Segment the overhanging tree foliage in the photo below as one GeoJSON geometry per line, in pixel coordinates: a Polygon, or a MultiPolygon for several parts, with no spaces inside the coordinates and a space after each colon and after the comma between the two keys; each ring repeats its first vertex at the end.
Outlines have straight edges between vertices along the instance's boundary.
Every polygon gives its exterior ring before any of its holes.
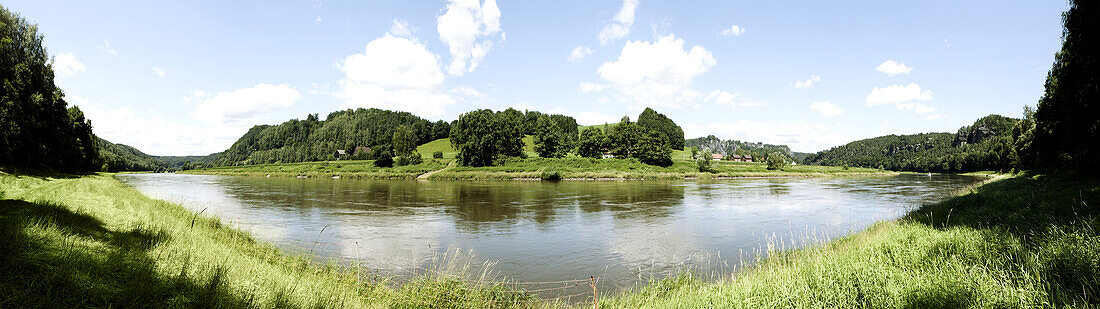
{"type": "Polygon", "coordinates": [[[36,25],[30,24],[16,14],[0,6],[0,103],[0,167],[27,169],[46,169],[67,172],[85,172],[99,169],[96,140],[90,124],[78,107],[68,107],[62,91],[54,84],[54,73],[48,53],[42,44],[43,36],[39,33],[36,25]]]}
{"type": "MultiPolygon", "coordinates": [[[[1044,96],[1040,99],[1034,115],[1033,141],[1019,140],[1015,143],[1019,146],[1026,146],[1017,150],[1023,168],[1051,171],[1071,171],[1094,175],[1100,171],[1100,130],[1100,62],[1100,2],[1091,0],[1072,0],[1068,11],[1063,14],[1063,48],[1055,55],[1055,61],[1047,77],[1044,96]]],[[[1021,128],[1021,135],[1026,137],[1029,128],[1021,128]]]]}

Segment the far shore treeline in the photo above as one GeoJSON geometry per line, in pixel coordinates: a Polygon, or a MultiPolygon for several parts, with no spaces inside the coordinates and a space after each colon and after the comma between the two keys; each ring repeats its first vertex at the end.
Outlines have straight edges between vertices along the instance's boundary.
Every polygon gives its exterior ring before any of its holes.
{"type": "Polygon", "coordinates": [[[468,111],[452,121],[430,121],[406,112],[362,108],[332,112],[323,120],[316,114],[275,125],[255,125],[226,151],[203,156],[151,156],[129,146],[111,143],[93,135],[93,125],[76,106],[68,106],[63,91],[55,84],[52,63],[37,27],[16,14],[0,6],[0,79],[4,91],[0,95],[0,168],[10,171],[81,173],[100,171],[163,171],[206,167],[351,159],[373,160],[376,166],[417,165],[427,156],[442,158],[441,153],[417,154],[417,146],[439,140],[448,140],[458,165],[477,167],[496,165],[515,157],[527,157],[525,138],[532,140],[534,155],[545,158],[582,157],[592,158],[619,157],[661,167],[672,165],[672,151],[689,149],[704,171],[711,153],[729,158],[748,156],[780,166],[788,160],[808,164],[861,167],[901,171],[930,172],[1010,171],[1027,170],[1095,175],[1100,169],[1100,83],[1100,50],[1095,33],[1074,29],[1094,29],[1097,20],[1086,13],[1066,12],[1062,46],[1048,75],[1044,94],[1034,109],[1025,106],[1023,120],[990,114],[955,132],[884,136],[857,141],[813,154],[791,152],[786,146],[722,140],[712,136],[686,140],[682,128],[669,118],[648,107],[633,122],[628,115],[618,123],[581,127],[573,117],[510,109],[501,111],[481,110],[468,111]]]}

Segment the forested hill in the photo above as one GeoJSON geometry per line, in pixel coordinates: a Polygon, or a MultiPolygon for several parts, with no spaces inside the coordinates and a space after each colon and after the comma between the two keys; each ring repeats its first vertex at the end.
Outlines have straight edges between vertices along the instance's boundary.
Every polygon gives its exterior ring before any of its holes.
{"type": "Polygon", "coordinates": [[[330,113],[323,122],[315,115],[310,115],[304,120],[293,119],[278,125],[261,125],[253,127],[228,149],[219,155],[214,161],[214,165],[232,165],[314,161],[332,159],[336,150],[344,150],[350,155],[371,156],[370,152],[392,152],[390,145],[396,129],[401,126],[408,126],[414,129],[416,144],[421,144],[440,138],[448,137],[450,124],[443,121],[431,122],[406,112],[359,108],[354,110],[347,110],[330,113]]]}
{"type": "Polygon", "coordinates": [[[763,158],[774,152],[778,152],[797,161],[799,161],[811,154],[805,153],[794,152],[786,145],[775,145],[758,142],[745,142],[737,140],[723,140],[713,135],[691,139],[685,141],[685,147],[694,147],[700,150],[708,150],[711,152],[726,155],[750,155],[757,158],[763,158]]]}
{"type": "Polygon", "coordinates": [[[128,171],[157,171],[166,169],[168,165],[156,157],[146,154],[133,147],[122,144],[115,144],[101,138],[96,137],[96,141],[100,159],[102,165],[101,170],[109,172],[128,171]]]}
{"type": "Polygon", "coordinates": [[[1012,139],[1012,128],[1020,120],[998,115],[990,115],[979,119],[969,126],[962,127],[957,133],[927,133],[907,135],[890,135],[856,141],[808,156],[803,162],[809,164],[879,168],[900,171],[933,172],[964,172],[988,170],[1007,170],[1011,168],[1012,139]]]}

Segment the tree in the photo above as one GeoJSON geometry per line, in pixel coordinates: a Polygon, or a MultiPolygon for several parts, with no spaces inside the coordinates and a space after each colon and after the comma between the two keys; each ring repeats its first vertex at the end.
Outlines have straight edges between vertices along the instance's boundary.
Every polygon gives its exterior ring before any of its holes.
{"type": "Polygon", "coordinates": [[[410,125],[402,125],[397,127],[393,134],[392,143],[394,150],[398,156],[404,156],[416,150],[417,135],[415,130],[410,125]]]}
{"type": "Polygon", "coordinates": [[[786,165],[788,161],[785,155],[777,152],[769,153],[766,161],[768,170],[777,170],[782,169],[786,165]]]}
{"type": "Polygon", "coordinates": [[[684,132],[677,124],[663,114],[659,114],[651,108],[647,108],[639,115],[637,124],[649,130],[655,130],[665,135],[670,145],[674,149],[684,150],[685,145],[684,132]]]}
{"type": "Polygon", "coordinates": [[[640,126],[629,122],[622,122],[613,129],[608,139],[608,146],[612,154],[620,158],[634,157],[638,147],[639,142],[646,133],[640,126]]]}
{"type": "Polygon", "coordinates": [[[584,130],[581,134],[578,142],[577,155],[588,158],[599,158],[604,154],[604,149],[608,147],[607,137],[602,130],[594,127],[591,127],[584,130]]]}
{"type": "Polygon", "coordinates": [[[569,116],[555,114],[549,116],[557,125],[564,139],[566,149],[567,148],[571,148],[577,141],[579,137],[578,127],[579,127],[575,119],[569,116]]]}
{"type": "Polygon", "coordinates": [[[542,116],[536,123],[534,142],[534,148],[539,157],[548,158],[560,158],[565,156],[568,151],[567,140],[562,131],[558,126],[557,122],[548,116],[542,116]]]}
{"type": "Polygon", "coordinates": [[[509,108],[496,114],[497,123],[495,127],[498,131],[501,138],[499,141],[501,146],[501,155],[515,157],[526,157],[524,150],[524,143],[522,140],[524,136],[523,125],[524,115],[513,108],[509,108]]]}
{"type": "Polygon", "coordinates": [[[671,155],[672,150],[667,141],[667,137],[655,130],[651,130],[643,135],[636,146],[633,156],[643,163],[656,166],[667,167],[672,165],[671,155]]]}
{"type": "Polygon", "coordinates": [[[0,81],[0,86],[3,90],[0,94],[0,167],[10,167],[26,169],[44,169],[68,172],[85,172],[100,169],[97,141],[92,132],[91,123],[85,119],[79,108],[68,108],[63,92],[54,84],[54,73],[49,54],[43,46],[43,36],[39,33],[36,25],[30,24],[13,12],[0,6],[0,81]]]}
{"type": "MultiPolygon", "coordinates": [[[[1100,168],[1100,137],[1100,93],[1100,2],[1087,0],[1072,0],[1068,10],[1063,15],[1063,47],[1055,56],[1055,61],[1047,76],[1044,94],[1039,101],[1034,117],[1033,145],[1029,148],[1017,149],[1018,155],[1034,159],[1020,161],[1030,164],[1021,168],[1051,171],[1073,171],[1088,175],[1096,175],[1100,168]]],[[[1018,140],[1014,143],[1028,145],[1028,141],[1018,140]]]]}
{"type": "Polygon", "coordinates": [[[453,147],[457,150],[456,159],[462,166],[491,166],[497,158],[504,156],[518,156],[523,155],[523,128],[522,116],[519,112],[512,109],[496,113],[487,109],[481,109],[462,114],[452,126],[450,137],[453,147]]]}
{"type": "Polygon", "coordinates": [[[699,172],[714,172],[712,160],[712,154],[708,148],[701,152],[700,153],[696,147],[692,147],[692,158],[696,161],[699,172]]]}

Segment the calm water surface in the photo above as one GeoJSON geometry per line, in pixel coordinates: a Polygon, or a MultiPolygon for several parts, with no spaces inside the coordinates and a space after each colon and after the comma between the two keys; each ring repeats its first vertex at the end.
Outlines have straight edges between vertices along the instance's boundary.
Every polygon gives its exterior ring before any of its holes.
{"type": "Polygon", "coordinates": [[[874,221],[899,217],[909,209],[950,196],[953,192],[980,180],[972,177],[908,175],[872,178],[776,179],[658,182],[639,181],[575,182],[439,182],[264,178],[167,174],[126,174],[116,176],[151,197],[177,202],[197,212],[219,216],[224,222],[252,232],[256,238],[274,243],[287,250],[310,250],[328,257],[354,259],[357,255],[365,263],[384,270],[401,271],[401,262],[428,266],[446,250],[470,252],[469,261],[494,261],[493,271],[517,281],[547,281],[599,277],[603,288],[616,290],[689,267],[706,271],[722,269],[774,242],[783,244],[843,235],[866,227],[874,221]]]}

